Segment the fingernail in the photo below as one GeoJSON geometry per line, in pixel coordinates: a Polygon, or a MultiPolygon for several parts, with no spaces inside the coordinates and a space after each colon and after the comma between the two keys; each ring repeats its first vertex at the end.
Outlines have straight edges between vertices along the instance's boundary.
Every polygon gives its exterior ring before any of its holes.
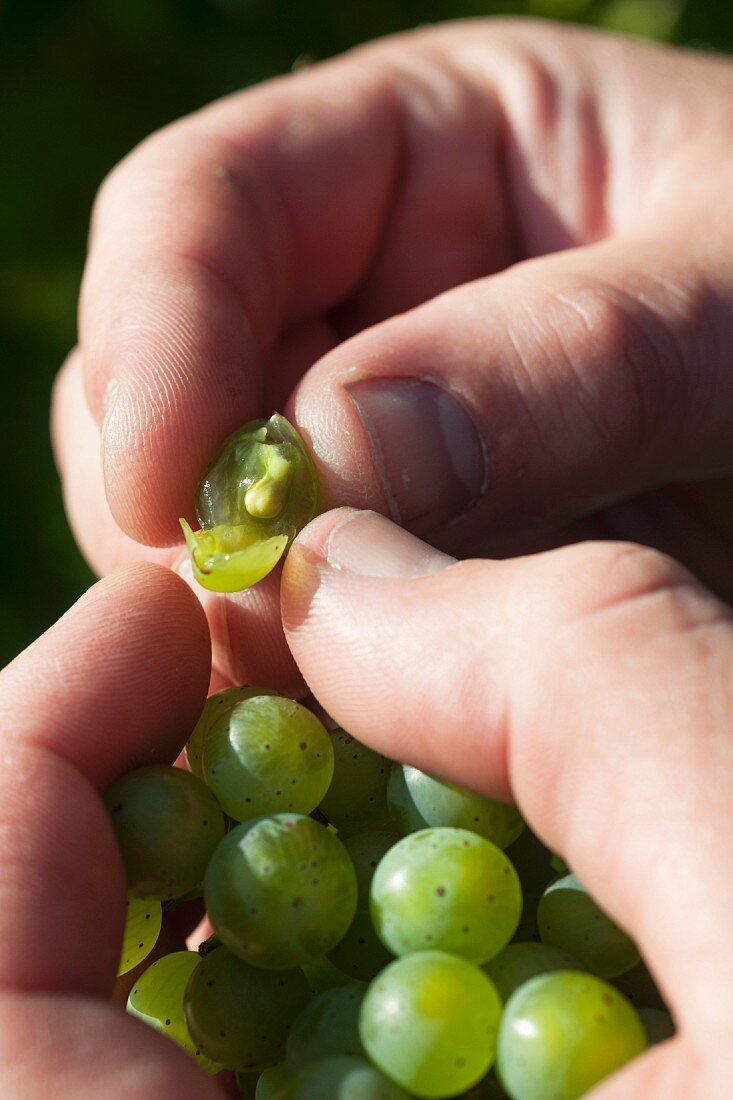
{"type": "Polygon", "coordinates": [[[375,512],[352,512],[333,528],[326,542],[325,555],[329,564],[333,567],[364,576],[376,578],[406,578],[427,575],[455,563],[455,559],[433,548],[375,512]]]}
{"type": "Polygon", "coordinates": [[[485,449],[476,427],[466,408],[447,389],[427,380],[370,378],[348,385],[346,389],[369,437],[375,464],[388,500],[392,516],[398,522],[422,534],[462,516],[484,492],[487,472],[485,449]]]}

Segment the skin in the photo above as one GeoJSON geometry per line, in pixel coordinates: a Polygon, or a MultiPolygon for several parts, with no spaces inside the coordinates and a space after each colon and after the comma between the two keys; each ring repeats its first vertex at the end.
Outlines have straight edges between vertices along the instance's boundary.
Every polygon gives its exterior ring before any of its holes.
{"type": "MultiPolygon", "coordinates": [[[[221,440],[241,423],[279,408],[298,426],[315,454],[328,503],[373,508],[395,519],[367,433],[344,386],[366,378],[429,378],[458,394],[481,436],[490,467],[475,507],[445,523],[419,515],[406,524],[450,554],[504,556],[586,537],[629,538],[672,552],[723,595],[729,595],[730,486],[681,487],[679,483],[733,475],[733,386],[728,351],[733,333],[733,69],[729,61],[542,22],[491,20],[442,27],[378,42],[339,58],[219,101],[149,138],[112,172],[97,197],[80,306],[80,344],[61,372],[54,399],[53,434],[71,522],[88,560],[101,573],[141,555],[187,572],[177,517],[191,514],[196,486],[221,440]]],[[[269,680],[291,690],[300,683],[278,624],[276,576],[251,592],[224,599],[199,593],[211,618],[215,668],[235,682],[269,680]]]]}
{"type": "MultiPolygon", "coordinates": [[[[733,319],[732,187],[733,73],[728,62],[547,24],[493,20],[404,36],[219,102],[146,141],[107,179],[97,203],[80,313],[80,344],[61,372],[54,399],[54,439],[71,521],[87,556],[100,573],[142,556],[186,574],[176,517],[190,514],[195,486],[220,440],[237,425],[279,406],[314,450],[329,504],[375,509],[330,511],[300,535],[280,577],[232,598],[203,598],[219,678],[310,688],[337,722],[377,749],[500,797],[514,797],[538,835],[564,856],[609,914],[637,940],[677,1019],[680,1033],[597,1090],[599,1100],[727,1096],[733,1076],[730,1048],[733,986],[724,957],[733,892],[730,830],[733,627],[725,597],[730,595],[729,475],[733,474],[733,392],[729,364],[733,319]],[[491,469],[474,508],[434,527],[417,515],[422,542],[375,514],[396,515],[345,382],[372,377],[431,379],[458,393],[485,443],[491,469]],[[688,564],[707,587],[670,557],[624,542],[562,544],[598,537],[647,543],[688,564]]],[[[216,1095],[177,1052],[108,1005],[122,911],[102,921],[88,899],[120,896],[121,879],[93,790],[140,761],[135,723],[77,723],[91,699],[147,700],[143,685],[154,683],[147,735],[173,755],[185,738],[182,710],[197,681],[169,652],[168,607],[140,594],[138,577],[154,578],[189,624],[174,637],[199,655],[205,687],[208,653],[198,605],[174,579],[145,564],[102,584],[111,601],[97,619],[84,602],[4,673],[0,692],[26,772],[50,795],[23,817],[15,767],[6,770],[8,830],[40,872],[8,867],[0,939],[0,1065],[8,1095],[41,1096],[67,1072],[69,1095],[127,1096],[151,1094],[216,1095]],[[82,958],[50,947],[81,913],[89,924],[82,958]],[[58,859],[73,849],[92,881],[66,870],[62,895],[58,859]],[[43,828],[62,791],[80,813],[43,828]],[[65,692],[66,707],[37,708],[39,686],[65,692]],[[85,752],[66,760],[78,737],[85,752]],[[38,1043],[39,1011],[48,1022],[38,1043]]]]}

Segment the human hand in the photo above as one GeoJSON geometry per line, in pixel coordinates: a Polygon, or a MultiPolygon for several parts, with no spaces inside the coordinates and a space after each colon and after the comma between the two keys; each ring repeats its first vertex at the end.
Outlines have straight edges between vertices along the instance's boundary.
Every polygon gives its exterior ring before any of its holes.
{"type": "Polygon", "coordinates": [[[100,793],[118,776],[145,763],[173,761],[199,715],[207,690],[211,650],[201,607],[178,577],[153,565],[133,565],[97,584],[45,635],[0,673],[0,739],[3,767],[0,776],[0,830],[4,850],[0,880],[0,1095],[18,1100],[103,1098],[107,1100],[157,1100],[166,1095],[185,1100],[213,1100],[223,1094],[173,1042],[163,1039],[111,1001],[121,946],[125,912],[125,876],[121,855],[100,793]]]}
{"type": "MultiPolygon", "coordinates": [[[[97,203],[80,313],[80,347],[63,370],[55,397],[54,438],[71,522],[87,558],[99,572],[141,555],[177,567],[183,560],[178,515],[191,519],[196,484],[223,437],[246,420],[280,407],[312,446],[329,503],[375,508],[457,556],[513,554],[586,537],[630,538],[670,550],[718,590],[730,595],[731,529],[725,492],[676,484],[733,473],[733,387],[729,365],[733,294],[733,70],[728,60],[664,49],[585,30],[510,20],[459,24],[378,42],[342,58],[225,99],[144,142],[106,181],[97,203]]],[[[277,617],[278,575],[248,592],[224,599],[200,593],[210,615],[216,667],[234,682],[270,680],[287,689],[298,680],[277,617]]]]}
{"type": "Polygon", "coordinates": [[[375,514],[343,509],[315,520],[294,543],[283,572],[283,618],[291,650],[318,699],[342,726],[375,749],[486,794],[516,800],[533,831],[565,859],[599,903],[636,941],[676,1020],[679,1033],[591,1092],[594,1100],[704,1100],[731,1094],[733,986],[727,943],[733,894],[733,837],[728,826],[732,804],[733,613],[672,559],[635,545],[590,543],[500,562],[456,562],[375,514]]]}

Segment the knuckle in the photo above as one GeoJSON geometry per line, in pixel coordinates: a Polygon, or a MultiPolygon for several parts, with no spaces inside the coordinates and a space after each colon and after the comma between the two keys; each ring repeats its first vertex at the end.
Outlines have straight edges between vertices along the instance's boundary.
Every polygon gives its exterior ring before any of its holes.
{"type": "Polygon", "coordinates": [[[730,610],[721,603],[680,563],[673,558],[652,548],[631,543],[585,543],[556,552],[563,576],[572,578],[571,584],[565,583],[565,592],[560,614],[565,623],[591,630],[625,638],[627,646],[636,646],[663,635],[683,635],[733,620],[730,610]]]}

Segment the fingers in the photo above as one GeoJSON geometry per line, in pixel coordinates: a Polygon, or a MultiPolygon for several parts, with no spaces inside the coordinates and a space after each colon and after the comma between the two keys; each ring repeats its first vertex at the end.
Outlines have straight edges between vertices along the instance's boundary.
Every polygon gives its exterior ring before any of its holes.
{"type": "Polygon", "coordinates": [[[513,561],[456,563],[376,516],[343,510],[315,520],[297,540],[283,572],[283,613],[290,646],[314,694],[339,724],[384,753],[500,797],[514,796],[532,826],[553,850],[560,851],[599,901],[639,942],[681,1025],[693,1034],[718,1034],[733,1007],[733,983],[721,979],[717,949],[733,899],[733,838],[720,825],[731,813],[733,786],[729,764],[733,669],[733,627],[730,612],[669,558],[629,545],[586,544],[513,561]]]}
{"type": "Polygon", "coordinates": [[[0,987],[107,995],[111,990],[118,962],[124,916],[124,873],[116,841],[98,793],[122,773],[148,763],[173,760],[195,723],[205,698],[209,674],[209,645],[205,617],[188,588],[169,571],[149,564],[127,568],[95,586],[48,632],[0,674],[0,721],[3,761],[0,777],[0,987]]]}
{"type": "MultiPolygon", "coordinates": [[[[491,138],[477,146],[466,138],[495,111],[463,81],[441,74],[442,88],[419,73],[400,77],[395,65],[370,60],[368,53],[356,59],[331,63],[227,99],[158,135],[130,156],[105,184],[97,204],[81,304],[80,327],[90,405],[102,424],[105,482],[112,512],[125,531],[144,542],[163,546],[178,538],[177,515],[190,515],[194,489],[223,436],[260,413],[264,378],[280,335],[294,324],[315,319],[346,301],[376,256],[399,179],[424,188],[418,208],[424,213],[440,206],[443,225],[431,243],[450,238],[455,247],[439,249],[415,280],[415,250],[406,255],[414,233],[401,206],[399,255],[389,265],[398,294],[407,305],[452,283],[487,271],[492,239],[485,188],[491,138]],[[456,218],[446,208],[447,156],[460,158],[463,182],[457,241],[453,241],[456,218]],[[414,127],[420,163],[414,166],[410,128],[414,127]],[[419,129],[429,132],[432,148],[417,139],[419,129]]],[[[385,310],[384,303],[373,301],[369,312],[385,310]]]]}
{"type": "Polygon", "coordinates": [[[376,509],[455,554],[514,552],[542,534],[653,486],[733,471],[733,386],[725,349],[733,336],[733,269],[727,240],[696,263],[692,225],[660,212],[652,233],[642,228],[592,246],[539,259],[447,293],[418,308],[364,332],[327,354],[304,378],[288,410],[330,472],[331,502],[376,509]]]}
{"type": "Polygon", "coordinates": [[[316,453],[330,499],[378,508],[451,549],[472,550],[477,530],[489,524],[498,548],[515,545],[517,528],[547,527],[677,471],[686,458],[696,474],[729,470],[730,398],[724,352],[730,338],[730,225],[721,216],[714,236],[699,233],[709,209],[725,210],[730,186],[730,71],[722,64],[581,32],[508,21],[464,26],[396,40],[223,101],[148,141],[113,174],[98,203],[81,310],[81,333],[89,399],[102,426],[105,484],[113,515],[126,532],[146,543],[167,545],[178,539],[177,516],[189,515],[196,484],[222,437],[263,409],[262,388],[292,327],[324,324],[338,334],[353,332],[455,286],[501,270],[514,262],[577,245],[592,245],[588,251],[535,262],[406,316],[327,357],[290,406],[316,453]],[[691,456],[693,429],[710,437],[705,451],[691,456]],[[414,430],[412,455],[400,454],[399,443],[414,430]],[[419,444],[446,434],[443,452],[419,444]],[[641,451],[637,478],[628,471],[634,449],[641,451]]]}
{"type": "Polygon", "coordinates": [[[131,1100],[157,1100],[161,1097],[174,1096],[179,1100],[222,1100],[223,1092],[197,1068],[188,1054],[113,1004],[71,995],[60,998],[38,993],[34,997],[6,992],[0,996],[0,1088],[2,1095],[19,1100],[46,1100],[50,1098],[73,1097],[77,1100],[131,1100]]]}
{"type": "Polygon", "coordinates": [[[55,454],[60,473],[67,516],[82,551],[96,573],[105,574],[124,564],[148,559],[174,570],[187,582],[205,608],[212,639],[214,668],[221,679],[228,683],[266,684],[296,695],[302,693],[304,686],[284,638],[279,612],[279,572],[249,591],[225,597],[204,590],[193,577],[187,552],[182,544],[164,549],[145,548],[125,534],[113,520],[106,497],[98,458],[100,445],[99,430],[83,397],[80,353],[75,350],[68,358],[57,379],[54,391],[52,430],[55,454]]]}

